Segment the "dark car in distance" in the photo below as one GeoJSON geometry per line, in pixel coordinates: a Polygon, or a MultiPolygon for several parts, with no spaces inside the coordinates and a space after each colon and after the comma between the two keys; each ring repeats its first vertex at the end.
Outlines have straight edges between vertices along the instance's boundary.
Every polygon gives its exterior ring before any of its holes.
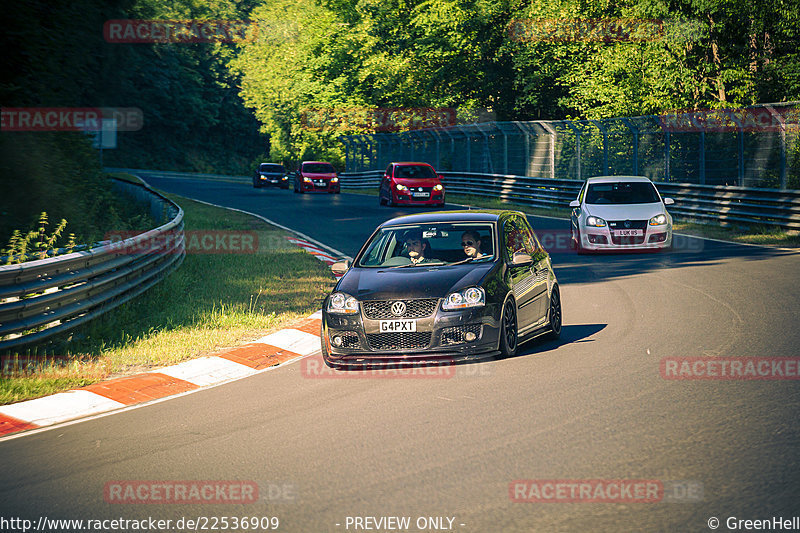
{"type": "Polygon", "coordinates": [[[301,193],[318,191],[339,194],[340,190],[339,177],[331,163],[318,161],[305,161],[300,164],[298,169],[294,174],[294,193],[301,193]]]}
{"type": "Polygon", "coordinates": [[[262,163],[255,172],[253,178],[253,188],[259,188],[267,186],[279,187],[283,189],[288,189],[289,182],[285,167],[281,164],[273,163],[262,163]]]}
{"type": "Polygon", "coordinates": [[[443,206],[445,202],[445,192],[440,177],[430,164],[416,162],[393,162],[388,165],[381,180],[379,191],[379,205],[410,205],[443,206]]]}
{"type": "Polygon", "coordinates": [[[332,267],[335,273],[343,275],[323,304],[321,340],[323,358],[328,365],[337,368],[388,365],[402,363],[438,363],[493,357],[512,357],[522,342],[543,335],[558,337],[561,331],[562,315],[559,288],[550,260],[524,215],[516,211],[474,210],[428,213],[398,217],[380,224],[352,262],[336,262],[332,267]]]}

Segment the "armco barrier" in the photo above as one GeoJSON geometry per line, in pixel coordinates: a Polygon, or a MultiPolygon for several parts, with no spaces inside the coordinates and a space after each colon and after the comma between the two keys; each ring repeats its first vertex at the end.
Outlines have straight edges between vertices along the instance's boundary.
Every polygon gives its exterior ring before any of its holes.
{"type": "Polygon", "coordinates": [[[244,176],[235,176],[214,174],[202,173],[170,171],[157,171],[138,169],[119,168],[111,167],[104,167],[105,172],[120,173],[129,173],[135,175],[142,172],[146,172],[148,176],[157,178],[174,179],[197,179],[213,181],[234,182],[252,182],[252,177],[244,176]]]}
{"type": "MultiPolygon", "coordinates": [[[[800,191],[722,186],[713,186],[679,183],[654,182],[662,196],[673,198],[676,203],[668,208],[671,213],[685,219],[722,223],[748,225],[762,225],[795,230],[800,229],[800,191]]],[[[543,208],[568,207],[569,202],[576,199],[584,181],[507,175],[455,172],[442,172],[446,192],[480,197],[495,198],[520,204],[543,208]]],[[[384,171],[357,172],[340,174],[342,189],[378,189],[384,171]]]]}
{"type": "Polygon", "coordinates": [[[0,351],[38,343],[80,325],[137,296],[161,280],[181,264],[185,255],[183,228],[183,211],[178,205],[145,186],[115,179],[113,189],[149,203],[151,216],[164,224],[159,227],[118,243],[109,243],[93,249],[15,265],[0,266],[0,351]],[[158,238],[166,234],[170,238],[158,238]]]}

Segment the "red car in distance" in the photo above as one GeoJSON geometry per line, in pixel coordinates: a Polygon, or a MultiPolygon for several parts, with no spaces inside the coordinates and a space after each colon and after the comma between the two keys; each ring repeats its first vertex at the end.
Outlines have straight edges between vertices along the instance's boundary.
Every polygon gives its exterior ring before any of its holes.
{"type": "Polygon", "coordinates": [[[381,205],[410,205],[445,206],[445,192],[440,177],[430,164],[417,162],[393,162],[387,167],[381,182],[379,193],[379,200],[381,205]]]}
{"type": "Polygon", "coordinates": [[[305,161],[300,164],[299,168],[294,174],[294,193],[302,193],[314,191],[319,191],[339,194],[340,190],[339,178],[333,166],[329,162],[311,161],[305,161]]]}

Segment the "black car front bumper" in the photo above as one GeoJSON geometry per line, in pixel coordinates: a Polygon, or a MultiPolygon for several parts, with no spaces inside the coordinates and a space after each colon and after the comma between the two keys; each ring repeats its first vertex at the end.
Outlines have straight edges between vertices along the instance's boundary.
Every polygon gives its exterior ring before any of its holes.
{"type": "Polygon", "coordinates": [[[357,314],[349,315],[334,314],[323,311],[322,330],[323,356],[328,363],[338,366],[357,366],[396,365],[400,363],[447,363],[480,359],[496,356],[498,352],[500,327],[498,306],[494,305],[455,311],[445,311],[441,309],[441,302],[437,302],[435,310],[430,316],[416,318],[416,331],[404,333],[380,332],[381,318],[367,318],[362,303],[357,314]],[[476,335],[470,342],[468,334],[476,335]]]}

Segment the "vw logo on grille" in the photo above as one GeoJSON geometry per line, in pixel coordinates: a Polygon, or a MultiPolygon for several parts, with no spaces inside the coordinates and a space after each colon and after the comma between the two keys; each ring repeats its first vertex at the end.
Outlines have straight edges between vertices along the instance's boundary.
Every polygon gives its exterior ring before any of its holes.
{"type": "Polygon", "coordinates": [[[404,315],[406,311],[406,304],[401,301],[397,301],[392,304],[390,309],[392,314],[399,317],[404,315]]]}
{"type": "Polygon", "coordinates": [[[625,228],[630,228],[631,226],[631,222],[630,220],[626,220],[624,223],[625,228]]]}

